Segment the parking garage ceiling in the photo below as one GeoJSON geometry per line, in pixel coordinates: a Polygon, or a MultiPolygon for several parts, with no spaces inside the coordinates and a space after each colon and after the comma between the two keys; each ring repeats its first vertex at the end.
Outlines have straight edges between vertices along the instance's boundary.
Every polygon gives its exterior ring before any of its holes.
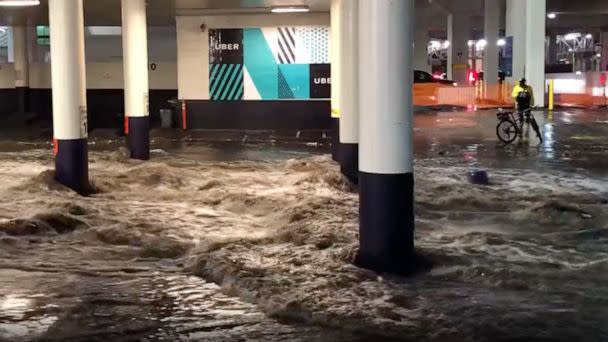
{"type": "MultiPolygon", "coordinates": [[[[153,26],[174,25],[176,15],[206,15],[240,13],[268,13],[272,6],[307,5],[314,12],[329,12],[330,0],[148,0],[148,10],[149,24],[153,26]]],[[[547,0],[547,11],[559,14],[556,19],[547,21],[548,30],[562,30],[591,28],[608,30],[608,0],[547,0]]],[[[472,17],[473,30],[481,30],[483,26],[483,6],[484,0],[416,0],[416,6],[425,14],[418,17],[424,20],[432,30],[445,30],[445,16],[450,12],[466,13],[472,17]]],[[[88,26],[105,26],[120,25],[121,21],[120,8],[120,0],[84,0],[85,6],[85,21],[88,26]]],[[[40,6],[26,9],[0,9],[0,25],[7,26],[26,23],[30,25],[43,24],[48,23],[48,0],[42,0],[40,6]]],[[[505,0],[496,0],[503,2],[503,9],[505,0]]]]}

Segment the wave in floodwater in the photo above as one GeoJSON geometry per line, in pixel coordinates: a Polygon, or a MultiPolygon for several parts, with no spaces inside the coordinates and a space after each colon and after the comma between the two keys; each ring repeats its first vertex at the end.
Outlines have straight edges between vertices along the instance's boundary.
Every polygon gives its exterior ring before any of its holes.
{"type": "Polygon", "coordinates": [[[608,339],[608,272],[608,184],[605,180],[565,172],[537,173],[525,170],[490,170],[492,185],[483,187],[467,184],[467,167],[447,158],[418,160],[416,167],[417,250],[435,265],[430,272],[406,279],[379,276],[351,265],[357,250],[358,196],[327,156],[268,162],[199,162],[164,153],[145,163],[128,160],[122,152],[91,154],[91,178],[98,192],[84,199],[54,182],[51,171],[52,160],[47,150],[0,154],[0,192],[6,200],[0,203],[0,339],[95,339],[142,338],[177,340],[219,340],[239,336],[256,336],[261,340],[375,340],[379,337],[416,341],[543,341],[564,340],[599,341],[608,339]]]}

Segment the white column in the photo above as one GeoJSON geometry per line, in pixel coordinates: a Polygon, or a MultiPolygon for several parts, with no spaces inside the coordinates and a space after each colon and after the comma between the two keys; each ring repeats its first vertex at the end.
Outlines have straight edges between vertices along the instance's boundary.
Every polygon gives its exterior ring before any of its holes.
{"type": "Polygon", "coordinates": [[[53,122],[56,159],[56,177],[58,181],[80,193],[86,193],[88,189],[87,128],[86,85],[84,37],[83,0],[49,0],[49,18],[50,26],[53,115],[53,122]]]}
{"type": "Polygon", "coordinates": [[[468,42],[470,35],[470,26],[469,17],[465,14],[458,13],[448,15],[448,40],[450,44],[448,51],[448,78],[456,82],[464,84],[467,80],[466,75],[466,70],[468,67],[468,50],[469,52],[468,42]]]}
{"type": "Polygon", "coordinates": [[[484,52],[484,81],[487,86],[495,86],[498,82],[499,56],[499,49],[497,43],[499,36],[500,9],[498,0],[485,0],[484,19],[484,35],[487,42],[484,52]]]}
{"type": "Polygon", "coordinates": [[[29,87],[29,68],[27,46],[27,36],[26,27],[22,26],[14,26],[12,30],[12,35],[15,76],[15,86],[18,88],[25,87],[29,87]]]}
{"type": "Polygon", "coordinates": [[[147,23],[146,14],[146,0],[122,0],[122,27],[123,53],[125,117],[129,143],[132,158],[145,160],[149,159],[149,90],[148,67],[147,23]]]}
{"type": "Polygon", "coordinates": [[[53,110],[54,138],[61,140],[71,140],[87,138],[86,121],[86,84],[84,44],[83,5],[81,0],[49,0],[49,11],[51,32],[50,36],[51,42],[51,63],[53,98],[53,110]]]}
{"type": "Polygon", "coordinates": [[[414,69],[424,71],[431,73],[432,69],[429,61],[428,53],[429,35],[427,27],[418,27],[415,31],[415,37],[414,50],[415,48],[414,56],[414,69]]]}
{"type": "Polygon", "coordinates": [[[332,141],[332,159],[339,162],[340,134],[339,130],[340,106],[340,84],[341,56],[340,47],[341,27],[340,23],[341,15],[342,0],[331,0],[330,15],[330,52],[331,74],[331,101],[330,108],[334,134],[332,141]]]}
{"type": "Polygon", "coordinates": [[[339,159],[342,173],[350,180],[354,183],[357,183],[359,170],[358,163],[359,123],[359,57],[359,13],[358,0],[343,0],[340,14],[340,33],[341,37],[339,46],[340,54],[340,89],[339,93],[340,113],[340,121],[339,130],[340,142],[339,159]]]}
{"type": "Polygon", "coordinates": [[[12,29],[12,38],[15,78],[15,87],[17,92],[18,112],[21,113],[25,113],[29,112],[29,66],[28,49],[27,28],[23,26],[14,26],[12,29]]]}
{"type": "MultiPolygon", "coordinates": [[[[527,23],[526,16],[526,0],[507,0],[506,7],[506,37],[513,37],[513,55],[512,76],[508,78],[508,82],[513,83],[525,76],[526,42],[526,27],[527,23]]],[[[544,45],[535,48],[543,49],[544,45]]]]}
{"type": "Polygon", "coordinates": [[[359,0],[360,22],[359,62],[360,138],[360,172],[359,177],[360,211],[360,247],[356,262],[359,266],[382,272],[407,273],[416,266],[413,246],[414,224],[413,201],[413,107],[412,99],[414,44],[414,0],[359,0]]]}
{"type": "Polygon", "coordinates": [[[341,58],[340,44],[341,38],[341,22],[342,0],[332,0],[331,3],[330,15],[331,25],[330,50],[331,56],[331,109],[333,118],[339,118],[340,114],[340,92],[341,64],[340,66],[341,58]]]}
{"type": "Polygon", "coordinates": [[[7,46],[7,59],[9,63],[14,63],[14,50],[13,35],[12,31],[13,31],[12,27],[8,27],[7,30],[8,39],[7,46]]]}
{"type": "Polygon", "coordinates": [[[546,0],[526,0],[526,36],[525,73],[528,84],[535,90],[535,96],[536,106],[544,107],[545,103],[545,65],[546,15],[546,0]]]}

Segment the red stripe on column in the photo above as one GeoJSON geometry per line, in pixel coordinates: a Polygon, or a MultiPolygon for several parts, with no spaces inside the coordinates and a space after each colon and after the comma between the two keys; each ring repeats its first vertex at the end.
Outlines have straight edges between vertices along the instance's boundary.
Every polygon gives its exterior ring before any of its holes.
{"type": "Polygon", "coordinates": [[[125,135],[128,135],[129,133],[129,120],[128,116],[125,116],[124,119],[124,129],[125,135]]]}
{"type": "Polygon", "coordinates": [[[187,115],[186,100],[182,101],[182,126],[183,130],[186,130],[187,128],[187,115]]]}

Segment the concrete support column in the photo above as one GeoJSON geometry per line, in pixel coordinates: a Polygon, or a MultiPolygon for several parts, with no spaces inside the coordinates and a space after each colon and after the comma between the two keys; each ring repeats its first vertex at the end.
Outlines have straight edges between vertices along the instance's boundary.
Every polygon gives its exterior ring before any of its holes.
{"type": "Polygon", "coordinates": [[[557,56],[558,50],[557,42],[557,38],[555,34],[549,34],[548,37],[549,41],[548,48],[548,53],[546,59],[547,64],[554,65],[558,64],[558,60],[557,56]]]}
{"type": "Polygon", "coordinates": [[[331,114],[333,125],[335,129],[335,133],[332,142],[332,157],[334,161],[339,161],[340,123],[340,97],[341,53],[340,43],[341,39],[341,30],[342,28],[340,23],[342,7],[342,0],[332,0],[330,9],[331,31],[330,36],[331,82],[331,114]]]}
{"type": "Polygon", "coordinates": [[[18,112],[22,114],[29,112],[29,61],[28,54],[27,29],[23,26],[14,26],[12,29],[12,40],[15,76],[15,86],[17,93],[18,112]]]}
{"type": "Polygon", "coordinates": [[[607,71],[608,69],[608,32],[602,32],[601,34],[602,50],[600,70],[603,71],[607,71]]]}
{"type": "Polygon", "coordinates": [[[340,130],[340,142],[339,159],[342,173],[353,183],[357,185],[359,170],[359,70],[359,40],[359,13],[358,0],[342,0],[342,6],[340,22],[341,30],[341,38],[339,48],[341,52],[340,59],[341,70],[340,71],[340,83],[339,102],[341,106],[339,132],[340,130]]]}
{"type": "Polygon", "coordinates": [[[150,156],[150,139],[149,100],[148,58],[146,0],[122,0],[122,25],[124,84],[125,92],[125,128],[132,159],[148,160],[150,156]]]}
{"type": "Polygon", "coordinates": [[[470,35],[470,24],[469,17],[465,14],[448,14],[448,41],[450,42],[450,46],[448,50],[448,79],[463,84],[467,83],[466,71],[468,64],[468,58],[469,52],[468,42],[470,35]]]}
{"type": "Polygon", "coordinates": [[[415,34],[415,39],[414,46],[415,50],[414,55],[414,69],[423,71],[431,73],[432,71],[428,55],[428,46],[430,38],[428,30],[426,27],[416,27],[415,34]]]}
{"type": "Polygon", "coordinates": [[[499,38],[500,10],[500,2],[497,0],[485,0],[484,19],[484,35],[487,42],[484,52],[484,80],[487,90],[492,91],[497,88],[498,81],[499,59],[499,49],[497,42],[499,38]]]}
{"type": "Polygon", "coordinates": [[[54,150],[56,157],[56,178],[59,182],[81,194],[87,194],[90,189],[88,178],[86,82],[85,63],[83,5],[83,0],[49,0],[49,19],[50,27],[53,112],[54,150]]]}
{"type": "Polygon", "coordinates": [[[414,0],[359,0],[359,52],[360,152],[359,194],[360,198],[360,247],[356,262],[361,267],[377,271],[403,274],[412,271],[416,265],[414,249],[414,231],[413,122],[413,111],[412,92],[413,82],[414,0]]]}
{"type": "Polygon", "coordinates": [[[546,24],[546,0],[526,0],[526,33],[525,76],[529,85],[533,87],[535,95],[536,106],[545,107],[545,58],[546,24]]]}
{"type": "Polygon", "coordinates": [[[12,27],[8,27],[7,30],[7,39],[8,37],[7,46],[7,59],[9,63],[14,63],[14,48],[12,27]]]}
{"type": "MultiPolygon", "coordinates": [[[[526,41],[526,26],[527,22],[526,17],[526,0],[507,0],[506,7],[506,35],[513,38],[513,46],[512,75],[508,80],[511,84],[523,77],[525,77],[526,41]]],[[[544,50],[542,46],[536,47],[537,48],[544,50]]]]}

